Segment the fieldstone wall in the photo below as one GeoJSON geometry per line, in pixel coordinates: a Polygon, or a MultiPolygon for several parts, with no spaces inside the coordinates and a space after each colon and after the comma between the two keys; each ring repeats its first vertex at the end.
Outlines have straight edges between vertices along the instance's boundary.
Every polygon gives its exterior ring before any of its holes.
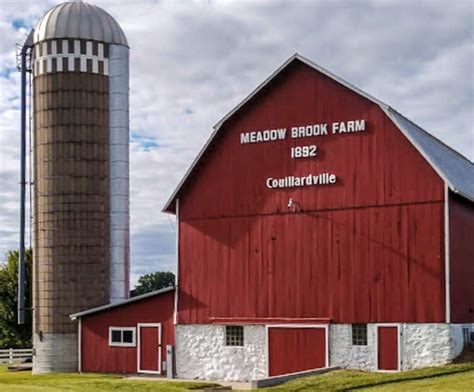
{"type": "Polygon", "coordinates": [[[175,330],[177,374],[179,378],[234,381],[248,381],[266,377],[266,335],[265,326],[244,326],[244,347],[225,346],[225,327],[218,325],[177,325],[175,330]]]}
{"type": "Polygon", "coordinates": [[[337,366],[342,368],[346,368],[368,370],[375,370],[375,326],[372,324],[368,324],[367,329],[368,338],[367,346],[352,346],[352,328],[351,324],[334,324],[330,325],[329,332],[330,341],[329,345],[330,357],[330,366],[337,366]]]}
{"type": "MultiPolygon", "coordinates": [[[[177,373],[179,378],[194,379],[245,381],[259,379],[267,377],[267,346],[265,326],[244,326],[244,347],[228,347],[224,345],[225,327],[213,325],[176,325],[176,349],[177,373]]],[[[458,356],[463,348],[462,324],[400,324],[400,346],[402,362],[401,369],[406,370],[423,367],[446,364],[458,356]]],[[[367,346],[352,346],[352,324],[332,324],[329,328],[329,346],[330,366],[338,366],[342,368],[377,371],[376,346],[376,324],[368,324],[367,346]]]]}
{"type": "Polygon", "coordinates": [[[458,324],[403,324],[403,332],[402,359],[403,357],[402,369],[404,370],[429,366],[440,365],[446,364],[455,358],[461,353],[463,346],[462,325],[458,324]]]}

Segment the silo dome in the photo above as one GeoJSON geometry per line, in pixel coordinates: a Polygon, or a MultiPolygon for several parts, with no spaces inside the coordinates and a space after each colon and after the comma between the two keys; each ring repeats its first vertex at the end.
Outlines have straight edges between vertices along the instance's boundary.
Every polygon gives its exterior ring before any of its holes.
{"type": "Polygon", "coordinates": [[[40,19],[35,28],[34,39],[35,44],[45,40],[63,38],[71,38],[91,40],[107,43],[129,46],[124,33],[117,21],[103,9],[97,6],[82,2],[68,2],[57,5],[50,10],[40,19]]]}

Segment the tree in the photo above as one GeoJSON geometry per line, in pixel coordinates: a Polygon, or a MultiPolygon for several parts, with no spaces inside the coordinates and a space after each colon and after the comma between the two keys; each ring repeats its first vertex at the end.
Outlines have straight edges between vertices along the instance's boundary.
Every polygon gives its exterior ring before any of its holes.
{"type": "Polygon", "coordinates": [[[6,262],[0,266],[0,348],[22,348],[31,347],[32,325],[31,299],[32,285],[32,249],[25,249],[25,266],[26,278],[25,289],[25,322],[22,326],[17,324],[17,301],[19,251],[17,250],[8,252],[6,262]]]}
{"type": "Polygon", "coordinates": [[[133,297],[168,287],[175,286],[175,275],[171,272],[164,272],[158,271],[158,272],[148,274],[141,276],[138,280],[138,284],[134,287],[136,288],[130,291],[130,296],[133,297]]]}

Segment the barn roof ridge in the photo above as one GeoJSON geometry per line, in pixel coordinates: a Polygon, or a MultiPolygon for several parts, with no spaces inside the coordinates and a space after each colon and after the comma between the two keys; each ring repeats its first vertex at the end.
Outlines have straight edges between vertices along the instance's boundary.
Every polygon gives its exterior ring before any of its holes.
{"type": "Polygon", "coordinates": [[[130,303],[134,302],[151,297],[169,292],[175,290],[175,286],[171,286],[164,288],[147,293],[137,296],[118,302],[108,304],[72,314],[69,316],[71,320],[75,320],[83,316],[98,312],[130,303]]]}
{"type": "Polygon", "coordinates": [[[316,70],[349,89],[379,106],[395,125],[440,176],[442,180],[446,182],[453,192],[461,195],[469,200],[474,202],[474,164],[467,158],[460,153],[417,125],[390,106],[303,56],[296,52],[279,67],[238,104],[215,124],[210,136],[167,201],[161,212],[174,213],[169,209],[182,188],[207,150],[224,123],[236,113],[268,84],[281,72],[296,60],[301,62],[316,70]],[[430,148],[428,140],[432,142],[434,148],[430,148]]]}

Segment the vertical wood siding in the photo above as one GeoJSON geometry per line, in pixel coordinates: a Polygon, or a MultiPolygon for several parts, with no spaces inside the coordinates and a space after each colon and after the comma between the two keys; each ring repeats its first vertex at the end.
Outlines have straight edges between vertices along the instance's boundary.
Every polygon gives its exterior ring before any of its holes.
{"type": "Polygon", "coordinates": [[[449,202],[450,253],[450,285],[451,319],[453,323],[474,323],[474,203],[468,201],[450,193],[449,202]]]}
{"type": "Polygon", "coordinates": [[[268,328],[268,335],[269,371],[269,376],[273,376],[326,367],[326,333],[324,328],[268,328]]]}
{"type": "Polygon", "coordinates": [[[158,371],[160,366],[159,361],[159,353],[158,349],[159,345],[159,327],[145,326],[141,326],[137,332],[140,336],[140,370],[151,371],[158,371]]]}
{"type": "Polygon", "coordinates": [[[396,326],[379,326],[378,331],[377,354],[378,370],[387,370],[394,371],[398,370],[399,359],[398,356],[398,330],[396,326]]]}
{"type": "Polygon", "coordinates": [[[166,360],[166,344],[174,344],[173,310],[174,306],[174,291],[166,293],[114,308],[83,317],[81,342],[82,352],[82,372],[137,373],[137,347],[110,347],[108,343],[108,332],[109,326],[120,327],[137,327],[137,323],[162,323],[162,360],[166,360]]]}
{"type": "Polygon", "coordinates": [[[230,120],[225,125],[180,198],[180,282],[178,323],[208,323],[213,317],[246,317],[250,318],[289,317],[328,317],[337,322],[442,322],[444,318],[443,182],[410,143],[377,106],[303,64],[295,63],[230,120]],[[365,118],[368,128],[366,132],[240,145],[240,133],[256,130],[294,126],[365,118]],[[265,178],[299,175],[333,172],[339,180],[333,185],[278,190],[265,188],[265,178]],[[313,144],[318,145],[318,157],[310,159],[290,159],[290,146],[313,144]],[[287,206],[290,196],[302,206],[292,213],[287,206]]]}

